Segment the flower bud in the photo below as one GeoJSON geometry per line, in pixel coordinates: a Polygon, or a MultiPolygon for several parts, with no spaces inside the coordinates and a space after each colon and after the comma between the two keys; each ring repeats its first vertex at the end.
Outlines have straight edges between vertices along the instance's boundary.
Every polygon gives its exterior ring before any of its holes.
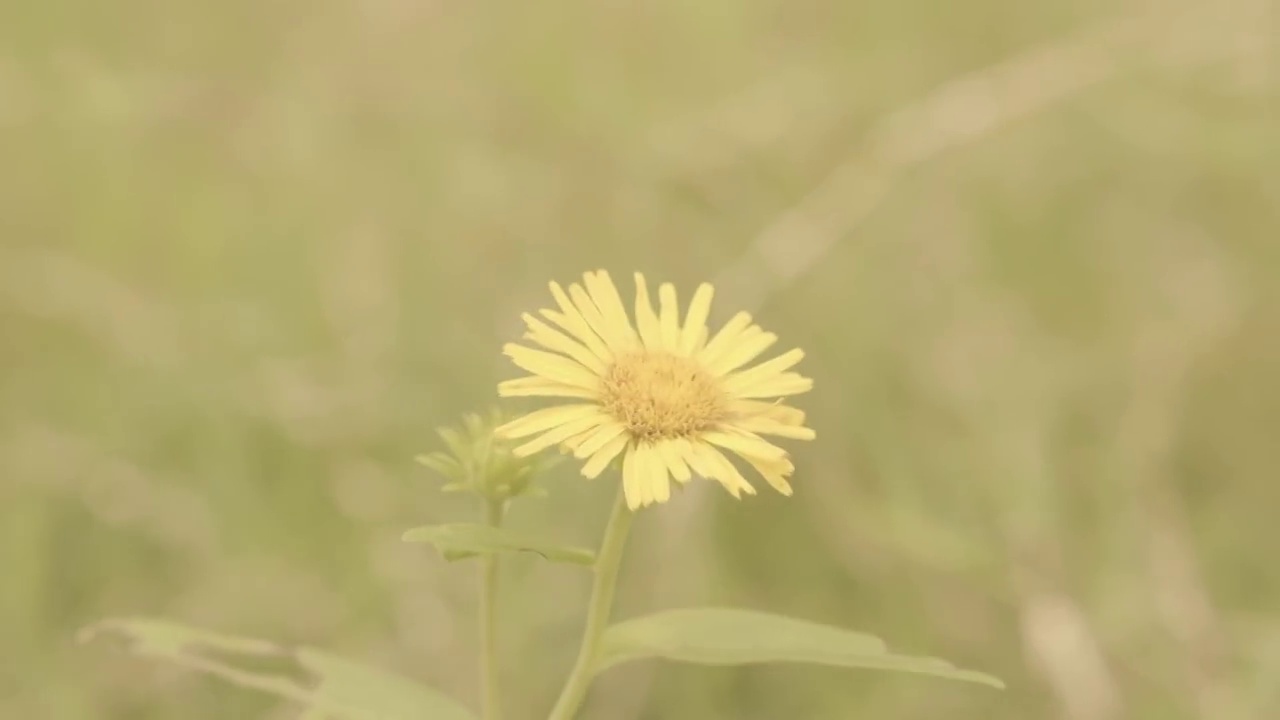
{"type": "Polygon", "coordinates": [[[521,458],[512,453],[513,443],[495,437],[494,429],[503,423],[504,419],[498,411],[492,411],[486,417],[476,413],[466,414],[460,427],[440,427],[437,431],[447,449],[418,456],[417,461],[450,480],[440,489],[444,492],[473,492],[491,501],[500,502],[522,495],[543,496],[546,492],[532,483],[533,477],[549,466],[548,456],[521,458]]]}

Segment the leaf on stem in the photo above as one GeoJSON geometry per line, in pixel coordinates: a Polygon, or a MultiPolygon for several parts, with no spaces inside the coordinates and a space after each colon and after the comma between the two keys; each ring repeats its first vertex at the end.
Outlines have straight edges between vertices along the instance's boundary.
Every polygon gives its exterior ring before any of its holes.
{"type": "Polygon", "coordinates": [[[973,682],[1003,689],[1003,682],[987,674],[958,668],[946,661],[936,658],[901,655],[890,652],[883,641],[873,636],[784,616],[745,610],[722,608],[691,608],[667,611],[615,624],[605,632],[597,665],[597,672],[627,661],[649,658],[708,665],[732,665],[781,662],[821,664],[830,666],[898,671],[973,682]]]}
{"type": "Polygon", "coordinates": [[[473,713],[438,691],[377,668],[308,647],[288,647],[260,639],[230,636],[159,619],[143,618],[108,619],[80,631],[81,643],[104,637],[124,642],[129,652],[221,678],[238,686],[253,689],[302,704],[314,715],[351,720],[416,720],[427,717],[437,720],[475,720],[473,713]]]}
{"type": "Polygon", "coordinates": [[[474,524],[457,523],[415,528],[404,533],[402,539],[407,542],[429,543],[435,546],[446,560],[453,561],[481,555],[522,552],[534,553],[550,561],[591,566],[595,558],[594,552],[586,549],[560,545],[532,534],[514,530],[474,524]]]}

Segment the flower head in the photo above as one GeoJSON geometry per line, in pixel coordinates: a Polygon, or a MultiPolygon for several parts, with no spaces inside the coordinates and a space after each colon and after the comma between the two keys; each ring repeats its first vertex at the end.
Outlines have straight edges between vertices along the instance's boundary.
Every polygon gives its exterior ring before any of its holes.
{"type": "Polygon", "coordinates": [[[705,282],[697,289],[681,322],[674,285],[664,284],[658,288],[658,311],[654,311],[643,275],[637,273],[633,325],[615,285],[604,270],[586,273],[582,284],[571,284],[567,291],[554,282],[549,285],[558,310],[540,310],[547,323],[528,313],[522,316],[529,330],[524,337],[541,350],[508,343],[503,352],[532,375],[499,383],[499,395],[566,398],[579,401],[538,410],[498,427],[500,438],[532,438],[514,449],[516,456],[528,456],[558,444],[583,462],[582,475],[594,479],[613,461],[621,457],[624,492],[631,509],[669,500],[672,480],[685,484],[695,475],[718,481],[735,497],[756,492],[724,451],[729,451],[755,469],[774,489],[787,496],[792,492],[788,479],[794,469],[786,451],[763,438],[762,434],[808,441],[815,433],[804,425],[804,412],[782,404],[780,398],[809,391],[813,381],[789,370],[804,357],[798,348],[752,367],[744,368],[777,341],[776,336],[760,329],[746,312],[739,313],[710,338],[706,323],[714,290],[705,282]]]}

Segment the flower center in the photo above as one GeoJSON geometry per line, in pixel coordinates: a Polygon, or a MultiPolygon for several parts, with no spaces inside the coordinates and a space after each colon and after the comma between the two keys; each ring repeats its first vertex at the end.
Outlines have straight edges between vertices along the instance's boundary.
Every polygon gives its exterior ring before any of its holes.
{"type": "Polygon", "coordinates": [[[642,351],[618,357],[604,375],[601,393],[601,403],[605,410],[625,425],[632,436],[643,441],[692,437],[711,428],[726,416],[726,399],[719,385],[692,359],[668,354],[642,351]]]}

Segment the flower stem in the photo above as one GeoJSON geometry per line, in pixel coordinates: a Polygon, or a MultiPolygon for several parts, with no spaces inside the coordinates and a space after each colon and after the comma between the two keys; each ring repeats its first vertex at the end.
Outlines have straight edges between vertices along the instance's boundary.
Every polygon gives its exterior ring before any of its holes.
{"type": "Polygon", "coordinates": [[[563,689],[551,713],[549,720],[572,720],[582,705],[592,680],[600,642],[609,621],[621,559],[633,516],[626,504],[620,483],[619,490],[594,567],[594,580],[582,640],[577,658],[563,689]]]}
{"type": "MultiPolygon", "coordinates": [[[[499,720],[501,716],[501,697],[498,681],[496,643],[496,606],[498,559],[497,554],[489,554],[480,558],[479,616],[480,648],[480,665],[482,692],[482,717],[486,720],[499,720]]],[[[495,528],[501,526],[504,512],[504,500],[485,499],[484,519],[486,524],[495,528]]]]}

